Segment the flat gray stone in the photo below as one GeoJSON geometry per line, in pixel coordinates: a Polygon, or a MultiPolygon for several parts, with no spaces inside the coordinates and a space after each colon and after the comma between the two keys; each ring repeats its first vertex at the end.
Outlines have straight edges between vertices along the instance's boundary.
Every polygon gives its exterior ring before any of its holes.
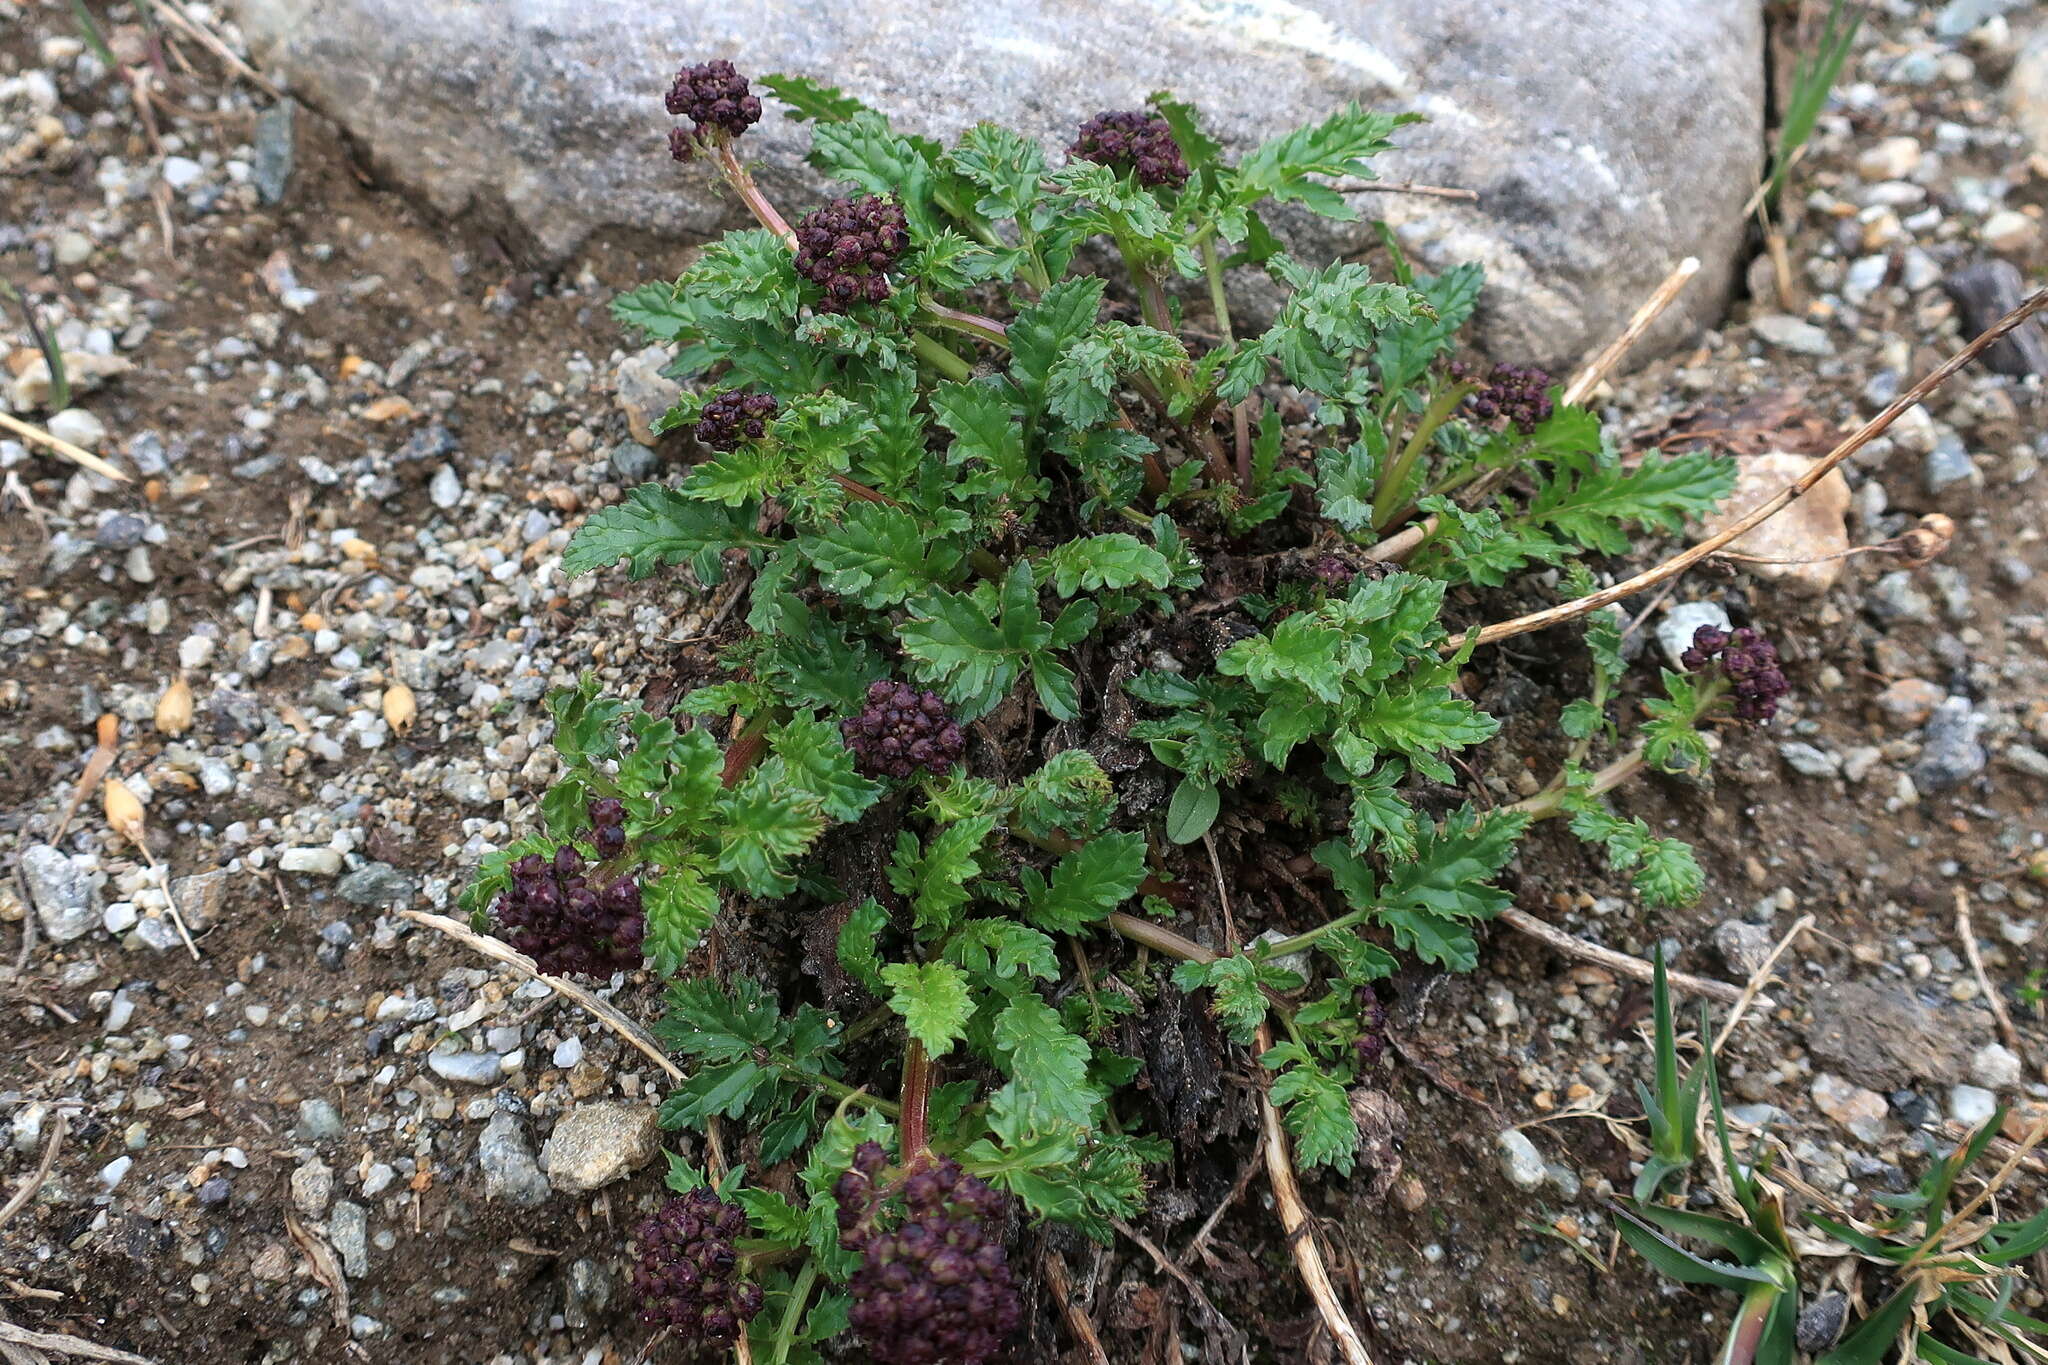
{"type": "MultiPolygon", "coordinates": [[[[1474,188],[1480,202],[1376,194],[1361,218],[1385,217],[1424,269],[1481,260],[1491,281],[1478,321],[1479,342],[1495,356],[1562,367],[1611,338],[1680,257],[1698,256],[1705,267],[1638,354],[1673,344],[1718,317],[1736,267],[1764,142],[1761,6],[1743,0],[1392,0],[1304,5],[1272,0],[1167,0],[1147,6],[1092,6],[1046,0],[966,8],[933,0],[848,0],[827,10],[789,0],[738,6],[650,6],[619,0],[233,0],[231,7],[260,63],[357,139],[379,169],[445,215],[472,213],[540,257],[563,260],[594,230],[616,227],[702,237],[740,223],[739,207],[701,171],[678,169],[666,154],[662,97],[680,63],[728,56],[749,73],[793,72],[838,86],[889,115],[902,132],[949,140],[980,119],[1020,128],[1057,152],[1098,109],[1139,106],[1151,90],[1171,89],[1201,106],[1206,122],[1235,153],[1355,101],[1427,115],[1377,167],[1387,179],[1474,188]]],[[[792,218],[828,196],[802,159],[810,135],[774,103],[742,144],[768,195],[792,218]]],[[[1285,212],[1276,229],[1316,262],[1372,243],[1370,223],[1327,225],[1285,212]]]]}
{"type": "Polygon", "coordinates": [[[519,1119],[509,1111],[499,1110],[486,1124],[479,1139],[477,1156],[484,1178],[485,1197],[490,1200],[501,1200],[519,1207],[533,1207],[545,1201],[551,1192],[548,1178],[540,1169],[519,1119]]]}
{"type": "Polygon", "coordinates": [[[29,898],[36,912],[41,933],[54,942],[67,942],[87,934],[101,920],[96,859],[88,855],[71,856],[49,845],[31,845],[21,853],[21,867],[26,879],[29,898]]]}

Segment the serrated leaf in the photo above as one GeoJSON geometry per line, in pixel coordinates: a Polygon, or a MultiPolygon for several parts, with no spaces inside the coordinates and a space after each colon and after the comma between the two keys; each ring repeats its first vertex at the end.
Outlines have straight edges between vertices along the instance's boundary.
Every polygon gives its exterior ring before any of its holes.
{"type": "Polygon", "coordinates": [[[917,239],[928,239],[940,229],[932,213],[931,196],[936,170],[921,149],[892,130],[886,118],[872,109],[863,109],[831,122],[816,126],[809,161],[834,179],[851,182],[869,193],[894,198],[902,207],[917,239]]]}
{"type": "Polygon", "coordinates": [[[901,831],[889,871],[890,884],[897,893],[912,898],[917,927],[922,931],[947,926],[970,897],[969,883],[981,873],[977,855],[996,825],[993,814],[965,818],[938,831],[927,846],[920,846],[914,834],[901,831]]]}
{"type": "Polygon", "coordinates": [[[882,967],[881,978],[891,990],[886,1002],[889,1008],[904,1020],[906,1029],[935,1058],[945,1055],[965,1034],[967,1021],[975,1008],[962,970],[952,962],[937,961],[920,964],[895,963],[882,967]]]}
{"type": "Polygon", "coordinates": [[[1168,587],[1172,572],[1163,555],[1131,534],[1118,532],[1085,537],[1063,542],[1045,556],[1043,562],[1051,587],[1062,596],[1072,596],[1078,591],[1126,588],[1141,583],[1156,589],[1168,587]]]}
{"type": "Polygon", "coordinates": [[[712,560],[733,546],[761,544],[752,528],[753,512],[718,507],[689,499],[676,490],[651,482],[633,490],[625,502],[593,512],[574,533],[563,552],[562,572],[572,578],[625,560],[632,580],[645,579],[659,568],[693,560],[712,560]]]}
{"type": "Polygon", "coordinates": [[[802,304],[791,252],[777,235],[759,228],[732,232],[704,246],[677,283],[676,291],[737,321],[784,323],[796,316],[802,304]]]}
{"type": "Polygon", "coordinates": [[[1604,710],[1586,698],[1578,698],[1565,705],[1560,716],[1560,728],[1569,738],[1582,739],[1599,732],[1605,724],[1604,710]]]}
{"type": "MultiPolygon", "coordinates": [[[[1318,452],[1315,460],[1317,500],[1323,515],[1347,532],[1371,531],[1373,516],[1373,493],[1383,452],[1375,447],[1378,443],[1363,438],[1344,448],[1327,447],[1318,452]]],[[[1377,435],[1379,428],[1367,418],[1370,431],[1377,435]]]]}
{"type": "Polygon", "coordinates": [[[1043,409],[1046,383],[1055,363],[1069,346],[1093,329],[1101,307],[1106,282],[1099,276],[1085,275],[1058,281],[1033,304],[1021,310],[1007,328],[1011,351],[1010,374],[1028,404],[1035,409],[1043,409]]]}
{"type": "Polygon", "coordinates": [[[1091,837],[1103,829],[1115,811],[1116,793],[1110,778],[1093,755],[1079,748],[1058,751],[1016,788],[1015,814],[1022,827],[1040,839],[1059,832],[1091,837]]]}
{"type": "Polygon", "coordinates": [[[749,977],[735,976],[728,983],[704,979],[674,982],[667,991],[664,1014],[654,1028],[655,1035],[677,1054],[716,1063],[738,1060],[767,1045],[777,1034],[780,1018],[777,1002],[749,977]]]}
{"type": "Polygon", "coordinates": [[[1619,464],[1580,460],[1560,465],[1554,475],[1542,483],[1525,514],[1531,525],[1550,529],[1602,554],[1623,554],[1631,548],[1627,527],[1632,524],[1659,531],[1677,532],[1688,518],[1705,518],[1734,489],[1734,461],[1703,451],[1668,457],[1652,452],[1631,469],[1619,464]]]}
{"type": "Polygon", "coordinates": [[[870,897],[854,908],[837,936],[836,955],[841,965],[863,988],[878,996],[884,992],[879,953],[880,936],[889,924],[888,914],[874,898],[870,897]]]}
{"type": "Polygon", "coordinates": [[[1260,1058],[1262,1066],[1277,1072],[1268,1091],[1273,1104],[1282,1109],[1283,1124],[1295,1140],[1295,1157],[1306,1167],[1327,1166],[1347,1175],[1353,1166],[1359,1135],[1344,1086],[1349,1074],[1326,1071],[1300,1046],[1289,1043],[1268,1050],[1260,1058]]]}
{"type": "Polygon", "coordinates": [[[789,894],[797,884],[787,865],[808,850],[825,828],[825,819],[816,801],[795,800],[770,776],[758,770],[738,787],[728,792],[721,803],[722,827],[718,859],[718,871],[730,877],[739,888],[761,898],[778,898],[789,894]]]}
{"type": "Polygon", "coordinates": [[[1406,861],[1414,857],[1417,845],[1417,824],[1415,812],[1398,793],[1398,784],[1405,773],[1405,767],[1398,760],[1389,760],[1351,783],[1352,803],[1349,829],[1352,847],[1361,854],[1379,852],[1391,861],[1406,861]]]}
{"type": "Polygon", "coordinates": [[[1011,1079],[1007,1110],[1026,1126],[1039,1127],[1058,1124],[1090,1125],[1102,1096],[1086,1079],[1091,1051],[1087,1042],[1067,1029],[1056,1011],[1033,991],[1016,995],[995,1019],[993,1034],[995,1048],[1005,1058],[1011,1079]]]}
{"type": "Polygon", "coordinates": [[[1038,186],[1046,168],[1043,150],[1036,141],[986,121],[967,130],[947,156],[947,164],[984,192],[974,209],[990,219],[1026,219],[1038,197],[1038,186]]]}
{"type": "Polygon", "coordinates": [[[1226,1034],[1233,1041],[1243,1045],[1251,1042],[1259,1025],[1263,1023],[1269,1008],[1269,1001],[1263,989],[1259,963],[1240,955],[1231,955],[1218,958],[1207,964],[1184,962],[1176,966],[1172,979],[1184,992],[1207,986],[1211,993],[1212,1010],[1222,1023],[1226,1034]]]}
{"type": "Polygon", "coordinates": [[[1368,159],[1392,147],[1390,136],[1399,127],[1420,120],[1416,114],[1391,115],[1369,111],[1350,102],[1322,122],[1290,131],[1259,146],[1239,164],[1236,176],[1247,193],[1284,202],[1300,202],[1316,213],[1342,220],[1355,220],[1357,213],[1340,193],[1310,178],[1316,176],[1374,179],[1368,159]]]}
{"type": "Polygon", "coordinates": [[[1045,980],[1056,980],[1060,974],[1053,940],[1040,930],[1007,919],[968,919],[957,926],[944,945],[945,957],[969,972],[1006,981],[1015,979],[1019,972],[1045,980]]]}
{"type": "Polygon", "coordinates": [[[696,866],[682,866],[651,877],[643,876],[641,884],[644,925],[643,950],[659,973],[666,975],[677,972],[714,922],[719,908],[718,893],[696,866]]]}
{"type": "Polygon", "coordinates": [[[613,317],[622,325],[656,341],[672,344],[696,323],[696,312],[680,295],[675,284],[663,281],[654,281],[614,296],[610,306],[613,317]]]}
{"type": "Polygon", "coordinates": [[[659,1117],[664,1127],[702,1127],[712,1116],[739,1117],[760,1087],[771,1078],[772,1073],[753,1061],[738,1061],[725,1064],[700,1068],[670,1092],[661,1107],[659,1117]]]}
{"type": "Polygon", "coordinates": [[[1075,933],[1105,916],[1133,894],[1145,876],[1145,842],[1141,832],[1125,831],[1099,836],[1061,857],[1049,881],[1029,867],[1019,871],[1026,897],[1026,917],[1041,928],[1054,933],[1075,933]]]}
{"type": "Polygon", "coordinates": [[[842,121],[869,109],[862,102],[838,89],[800,75],[772,73],[754,79],[789,107],[789,116],[798,121],[815,120],[822,122],[842,121]]]}
{"type": "Polygon", "coordinates": [[[847,824],[860,818],[881,795],[881,784],[855,772],[855,760],[836,725],[807,717],[795,717],[774,731],[770,738],[771,752],[782,762],[789,781],[788,790],[813,800],[830,820],[847,824]]]}
{"type": "Polygon", "coordinates": [[[810,559],[828,591],[852,598],[873,611],[891,607],[916,594],[956,583],[961,576],[964,557],[956,543],[934,534],[905,508],[884,504],[859,502],[848,505],[838,526],[823,534],[799,536],[800,551],[810,559]]]}

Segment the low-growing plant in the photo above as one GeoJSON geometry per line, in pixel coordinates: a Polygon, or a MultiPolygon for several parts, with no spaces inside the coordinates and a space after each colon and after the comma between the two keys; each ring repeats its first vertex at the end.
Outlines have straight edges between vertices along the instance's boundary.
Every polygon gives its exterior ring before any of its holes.
{"type": "MultiPolygon", "coordinates": [[[[1810,1245],[1831,1238],[1837,1254],[1855,1254],[1896,1274],[1897,1286],[1838,1341],[1815,1344],[1818,1365],[1881,1365],[1897,1348],[1899,1360],[1968,1365],[2048,1360],[2048,1325],[2014,1306],[2028,1259],[2048,1248],[2048,1209],[2023,1219],[1972,1218],[2013,1172],[2025,1147],[1958,1210],[1949,1208],[1961,1180],[1986,1152],[2007,1120],[2002,1108],[1929,1167],[1914,1190],[1901,1195],[1873,1194],[1870,1201],[1886,1212],[1867,1222],[1808,1210],[1788,1214],[1783,1192],[1771,1179],[1771,1151],[1762,1145],[1746,1159],[1738,1155],[1721,1097],[1715,1056],[1706,1050],[1680,1083],[1678,1048],[1661,951],[1655,962],[1653,1059],[1658,1088],[1643,1095],[1654,1147],[1628,1206],[1617,1208],[1621,1238],[1664,1275],[1684,1283],[1739,1292],[1742,1296],[1714,1365],[1794,1365],[1799,1358],[1800,1254],[1792,1229],[1800,1226],[1810,1245]],[[1732,1217],[1656,1202],[1665,1186],[1688,1175],[1698,1156],[1699,1098],[1704,1090],[1719,1161],[1708,1180],[1732,1217]]],[[[2030,1146],[2048,1132],[2044,1122],[2030,1138],[2030,1146]]],[[[1702,1007],[1700,1038],[1709,1037],[1702,1007]]]]}
{"type": "Polygon", "coordinates": [[[1381,1052],[1380,982],[1406,953],[1453,971],[1476,964],[1475,928],[1511,903],[1499,881],[1533,822],[1560,816],[1654,904],[1697,897],[1703,877],[1688,848],[1609,806],[1613,789],[1638,770],[1705,770],[1709,722],[1765,719],[1786,681],[1760,639],[1707,633],[1629,724],[1621,621],[1605,611],[1584,618],[1590,686],[1559,720],[1570,744],[1555,782],[1508,806],[1460,784],[1464,758],[1499,731],[1460,677],[1471,650],[1457,621],[1498,589],[1584,597],[1596,562],[1710,510],[1732,487],[1731,462],[1706,453],[1624,460],[1595,417],[1527,367],[1467,368],[1453,352],[1482,288],[1475,264],[1434,275],[1296,260],[1266,222],[1273,211],[1355,217],[1336,181],[1362,179],[1408,118],[1348,106],[1232,160],[1173,97],[1088,119],[1063,158],[1009,129],[977,124],[949,146],[906,135],[844,93],[789,75],[759,82],[813,130],[812,164],[849,192],[791,220],[754,183],[735,147],[762,112],[754,86],[725,62],[684,69],[669,96],[676,159],[714,167],[759,223],[704,246],[682,275],[620,296],[618,319],[675,352],[671,373],[691,386],[659,428],[692,434],[703,456],[677,484],[649,483],[583,522],[562,560],[565,574],[681,569],[735,612],[710,672],[671,708],[604,696],[593,680],[552,698],[561,773],[539,804],[542,832],[487,857],[465,899],[541,959],[585,971],[638,951],[672,981],[658,1034],[691,1069],[661,1109],[674,1129],[738,1122],[749,1178],[677,1164],[672,1183],[698,1202],[649,1227],[655,1319],[713,1340],[740,1318],[767,1360],[802,1360],[843,1329],[900,1362],[985,1359],[1016,1315],[1004,1249],[1011,1219],[1051,1220],[1106,1239],[1177,1155],[1140,1043],[1175,992],[1198,993],[1232,1044],[1277,1038],[1258,1058],[1301,1165],[1349,1171],[1360,1141],[1347,1090],[1381,1052]],[[716,1293],[684,1287],[676,1264],[717,1261],[716,1293]],[[1258,278],[1278,295],[1258,321],[1233,284],[1258,278]],[[1382,557],[1381,538],[1410,525],[1427,532],[1382,557]]]}

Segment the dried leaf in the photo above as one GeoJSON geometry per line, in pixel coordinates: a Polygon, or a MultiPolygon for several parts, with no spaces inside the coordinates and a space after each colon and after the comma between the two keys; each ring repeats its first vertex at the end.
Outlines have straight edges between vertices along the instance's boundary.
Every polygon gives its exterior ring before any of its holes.
{"type": "Polygon", "coordinates": [[[174,737],[184,734],[192,725],[194,702],[191,688],[181,674],[167,687],[160,698],[155,711],[155,725],[159,732],[174,737]]]}
{"type": "Polygon", "coordinates": [[[103,793],[104,812],[108,825],[117,833],[139,847],[144,841],[144,806],[119,778],[109,777],[104,784],[103,793]]]}
{"type": "Polygon", "coordinates": [[[402,682],[394,681],[386,690],[383,697],[382,708],[384,719],[395,733],[402,735],[409,731],[417,716],[417,705],[414,691],[402,682]]]}

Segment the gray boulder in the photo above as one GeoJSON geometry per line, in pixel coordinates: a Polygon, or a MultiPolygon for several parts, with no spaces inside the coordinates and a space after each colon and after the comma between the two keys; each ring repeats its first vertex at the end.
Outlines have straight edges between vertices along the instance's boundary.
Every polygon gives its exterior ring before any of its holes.
{"type": "MultiPolygon", "coordinates": [[[[661,98],[679,62],[727,55],[749,73],[792,72],[837,85],[888,114],[903,131],[949,139],[980,119],[1018,126],[1058,150],[1097,109],[1138,106],[1149,91],[1171,88],[1198,105],[1212,128],[1238,151],[1352,100],[1427,115],[1379,165],[1384,178],[1474,188],[1477,205],[1408,195],[1361,195],[1364,218],[1384,217],[1427,269],[1478,259],[1491,283],[1478,338],[1492,355],[1563,367],[1612,336],[1677,259],[1695,254],[1705,267],[1644,348],[1673,343],[1718,316],[1734,271],[1762,147],[1762,7],[1747,0],[1305,0],[1177,0],[1141,7],[1044,0],[965,8],[932,0],[850,0],[835,6],[546,0],[230,0],[259,60],[303,101],[347,128],[386,175],[444,214],[472,213],[540,258],[565,258],[593,231],[616,227],[698,238],[740,223],[741,209],[713,189],[709,174],[670,163],[661,98]]],[[[809,134],[773,104],[743,144],[770,196],[792,216],[823,198],[823,185],[800,162],[809,134]]],[[[1374,239],[1370,228],[1283,218],[1279,227],[1305,255],[1359,249],[1374,239]]]]}

